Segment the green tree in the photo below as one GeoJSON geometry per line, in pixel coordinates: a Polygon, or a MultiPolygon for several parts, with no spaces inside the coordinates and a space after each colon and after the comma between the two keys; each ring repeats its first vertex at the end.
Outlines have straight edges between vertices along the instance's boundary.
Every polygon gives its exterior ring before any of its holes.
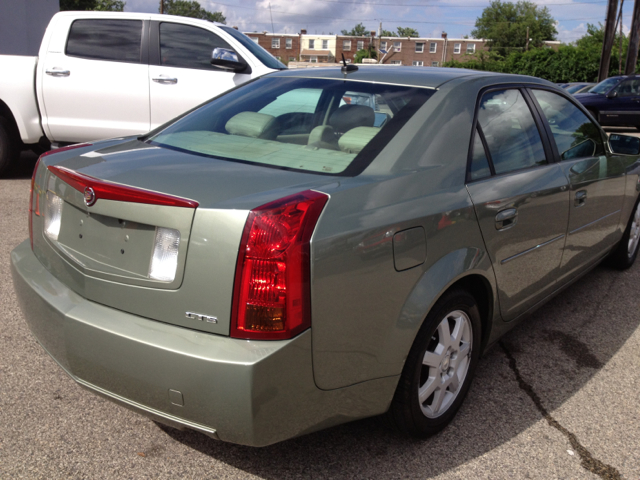
{"type": "Polygon", "coordinates": [[[161,0],[164,4],[164,13],[166,14],[182,16],[208,20],[213,22],[226,23],[226,17],[220,12],[210,12],[203,8],[197,1],[183,0],[161,0]]]}
{"type": "Polygon", "coordinates": [[[513,50],[523,51],[527,43],[527,28],[529,29],[530,47],[541,47],[545,40],[554,40],[558,32],[555,27],[555,21],[551,16],[547,7],[540,8],[536,4],[526,1],[518,1],[517,3],[503,2],[499,0],[492,0],[489,6],[484,9],[481,17],[476,19],[475,28],[471,33],[473,37],[487,39],[491,49],[505,55],[513,50]]]}
{"type": "Polygon", "coordinates": [[[383,29],[381,32],[381,37],[398,37],[398,35],[394,32],[393,32],[386,30],[383,29]]]}
{"type": "Polygon", "coordinates": [[[419,35],[418,31],[412,28],[407,27],[405,28],[401,27],[397,27],[398,35],[400,37],[419,37],[419,35]]]}
{"type": "Polygon", "coordinates": [[[115,11],[122,12],[127,2],[120,0],[97,0],[95,6],[93,10],[100,11],[115,11]]]}
{"type": "Polygon", "coordinates": [[[377,54],[375,50],[371,49],[364,49],[357,51],[354,57],[354,63],[362,63],[362,59],[365,58],[370,58],[377,59],[377,54]]]}
{"type": "Polygon", "coordinates": [[[347,30],[341,30],[341,34],[343,35],[354,36],[363,36],[367,35],[368,30],[367,29],[362,23],[358,23],[353,29],[349,31],[347,30]]]}

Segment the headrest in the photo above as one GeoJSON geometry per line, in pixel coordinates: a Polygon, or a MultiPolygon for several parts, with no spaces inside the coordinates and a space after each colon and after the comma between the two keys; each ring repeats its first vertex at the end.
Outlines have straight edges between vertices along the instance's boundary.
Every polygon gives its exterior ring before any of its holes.
{"type": "Polygon", "coordinates": [[[379,128],[373,127],[358,127],[350,130],[341,137],[338,142],[341,151],[349,153],[359,153],[380,130],[379,128]]]}
{"type": "Polygon", "coordinates": [[[274,116],[253,112],[241,112],[232,117],[225,126],[226,129],[229,134],[244,136],[256,138],[273,140],[277,137],[279,130],[279,122],[274,116]]]}
{"type": "Polygon", "coordinates": [[[340,107],[332,114],[329,120],[329,124],[339,133],[344,133],[353,128],[360,127],[373,127],[375,119],[375,114],[372,108],[367,106],[346,104],[340,107]]]}
{"type": "Polygon", "coordinates": [[[332,127],[328,125],[322,125],[316,127],[310,132],[308,142],[308,147],[326,148],[324,149],[338,150],[338,140],[332,127]]]}

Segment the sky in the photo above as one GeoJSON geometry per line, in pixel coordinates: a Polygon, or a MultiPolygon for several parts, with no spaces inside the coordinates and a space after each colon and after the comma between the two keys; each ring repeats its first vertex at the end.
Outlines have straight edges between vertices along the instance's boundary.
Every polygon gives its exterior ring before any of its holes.
{"type": "MultiPolygon", "coordinates": [[[[227,24],[246,32],[261,31],[280,33],[299,33],[302,28],[313,34],[339,34],[343,29],[350,30],[358,23],[363,23],[370,30],[378,30],[381,22],[384,30],[395,31],[398,26],[415,28],[422,37],[440,37],[443,31],[448,33],[449,38],[460,38],[466,35],[471,35],[476,19],[489,4],[489,0],[271,0],[227,0],[223,3],[206,0],[198,0],[201,6],[212,12],[219,11],[225,15],[227,24]]],[[[605,23],[607,0],[532,0],[537,5],[548,8],[552,16],[557,22],[558,40],[567,43],[573,42],[585,34],[588,24],[605,23]]],[[[159,0],[126,0],[125,11],[158,13],[159,0]]],[[[632,16],[633,2],[627,0],[623,8],[623,31],[628,34],[632,16]]]]}

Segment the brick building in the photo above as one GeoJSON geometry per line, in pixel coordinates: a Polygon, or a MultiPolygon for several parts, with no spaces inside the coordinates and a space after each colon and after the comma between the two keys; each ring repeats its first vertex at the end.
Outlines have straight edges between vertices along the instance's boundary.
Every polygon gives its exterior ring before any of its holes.
{"type": "Polygon", "coordinates": [[[356,54],[359,50],[368,49],[371,44],[373,48],[377,48],[377,39],[375,36],[375,31],[372,31],[370,36],[354,36],[336,35],[336,51],[335,56],[336,62],[342,62],[342,54],[344,54],[345,60],[349,63],[353,62],[356,54]]]}
{"type": "Polygon", "coordinates": [[[448,61],[455,60],[464,62],[476,57],[477,52],[488,49],[485,41],[480,39],[448,39],[444,31],[441,38],[416,38],[380,37],[380,49],[388,52],[381,63],[389,64],[437,67],[448,61]]]}
{"type": "Polygon", "coordinates": [[[300,43],[301,34],[294,34],[259,32],[243,32],[250,38],[264,48],[276,58],[286,64],[291,61],[296,61],[300,60],[301,42],[300,43]]]}

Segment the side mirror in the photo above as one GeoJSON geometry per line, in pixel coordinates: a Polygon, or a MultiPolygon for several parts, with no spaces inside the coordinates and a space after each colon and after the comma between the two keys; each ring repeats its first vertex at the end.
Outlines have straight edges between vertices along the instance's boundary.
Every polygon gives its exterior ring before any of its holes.
{"type": "Polygon", "coordinates": [[[640,155],[640,138],[626,135],[612,134],[609,137],[609,145],[612,152],[616,154],[633,155],[640,155]]]}
{"type": "Polygon", "coordinates": [[[239,56],[235,51],[223,48],[215,48],[212,53],[211,62],[212,65],[218,67],[238,73],[245,71],[248,66],[239,56]]]}
{"type": "Polygon", "coordinates": [[[617,97],[618,96],[618,92],[615,90],[613,90],[608,93],[607,93],[606,97],[609,99],[612,99],[617,97]]]}

